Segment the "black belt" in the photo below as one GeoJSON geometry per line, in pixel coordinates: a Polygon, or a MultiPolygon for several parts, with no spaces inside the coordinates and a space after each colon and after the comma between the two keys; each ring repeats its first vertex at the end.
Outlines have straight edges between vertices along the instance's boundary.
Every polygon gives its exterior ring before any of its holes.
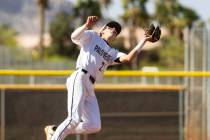
{"type": "MultiPolygon", "coordinates": [[[[90,75],[89,79],[92,83],[93,85],[95,82],[95,78],[91,75],[90,75]]],[[[88,71],[84,69],[82,69],[80,70],[86,74],[88,73],[88,71]]]]}

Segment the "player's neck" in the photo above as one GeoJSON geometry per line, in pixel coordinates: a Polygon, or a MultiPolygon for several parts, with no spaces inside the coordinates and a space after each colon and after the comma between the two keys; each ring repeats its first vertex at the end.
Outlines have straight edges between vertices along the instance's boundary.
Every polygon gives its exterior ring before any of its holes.
{"type": "Polygon", "coordinates": [[[103,39],[106,43],[110,46],[110,44],[107,40],[103,39]]]}
{"type": "Polygon", "coordinates": [[[110,45],[110,41],[109,41],[106,39],[102,37],[103,40],[109,45],[110,45]]]}
{"type": "Polygon", "coordinates": [[[102,36],[101,37],[109,46],[111,41],[111,40],[108,39],[102,36]]]}

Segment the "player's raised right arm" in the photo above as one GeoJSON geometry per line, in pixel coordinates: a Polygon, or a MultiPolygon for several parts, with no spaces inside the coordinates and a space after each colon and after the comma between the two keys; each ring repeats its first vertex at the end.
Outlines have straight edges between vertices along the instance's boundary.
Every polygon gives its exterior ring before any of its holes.
{"type": "Polygon", "coordinates": [[[78,28],[71,34],[71,38],[74,43],[75,41],[75,43],[79,41],[82,36],[82,34],[83,34],[86,29],[87,31],[87,28],[85,24],[84,25],[78,28]]]}
{"type": "Polygon", "coordinates": [[[80,27],[75,30],[71,35],[71,37],[72,41],[76,43],[79,42],[79,41],[83,35],[86,30],[91,27],[97,22],[98,18],[97,16],[89,16],[87,19],[86,23],[80,27]]]}

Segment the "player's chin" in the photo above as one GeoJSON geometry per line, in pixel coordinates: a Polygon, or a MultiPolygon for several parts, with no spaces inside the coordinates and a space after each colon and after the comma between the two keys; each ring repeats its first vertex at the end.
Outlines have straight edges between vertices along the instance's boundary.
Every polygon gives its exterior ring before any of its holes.
{"type": "Polygon", "coordinates": [[[109,41],[113,42],[116,38],[117,37],[113,35],[113,37],[112,35],[109,39],[109,41]]]}
{"type": "Polygon", "coordinates": [[[108,42],[112,42],[116,39],[112,38],[108,40],[110,41],[108,42]]]}

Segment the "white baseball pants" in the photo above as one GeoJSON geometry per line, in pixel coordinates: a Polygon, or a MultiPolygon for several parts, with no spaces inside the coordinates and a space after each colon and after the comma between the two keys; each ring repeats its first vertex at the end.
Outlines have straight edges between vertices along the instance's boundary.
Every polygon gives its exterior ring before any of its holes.
{"type": "Polygon", "coordinates": [[[51,140],[64,140],[65,137],[70,134],[85,134],[94,133],[100,131],[101,127],[100,113],[98,105],[97,99],[94,92],[94,86],[89,79],[90,74],[86,74],[79,69],[73,73],[67,80],[66,84],[68,92],[68,117],[59,125],[54,134],[51,140]]]}

